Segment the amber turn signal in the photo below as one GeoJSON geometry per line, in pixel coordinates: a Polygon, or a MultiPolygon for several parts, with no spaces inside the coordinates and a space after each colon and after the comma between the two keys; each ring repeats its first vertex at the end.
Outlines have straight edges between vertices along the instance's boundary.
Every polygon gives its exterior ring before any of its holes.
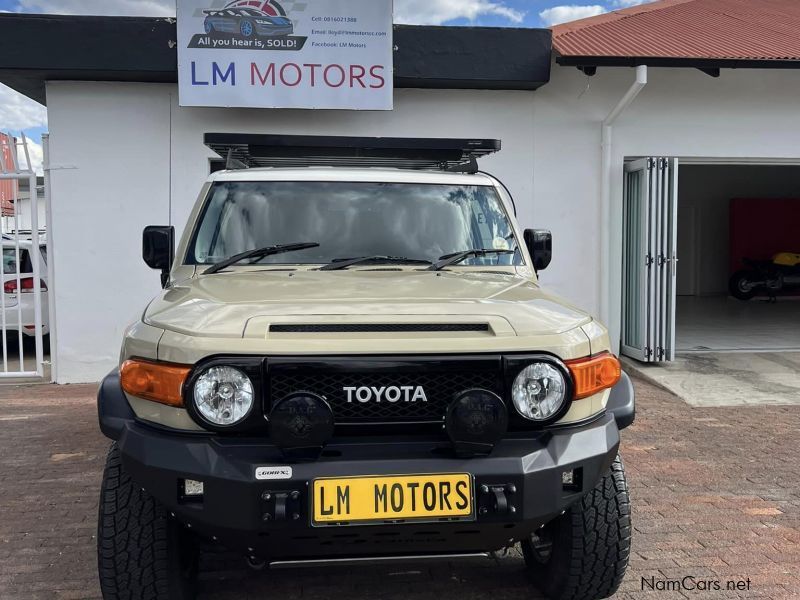
{"type": "Polygon", "coordinates": [[[588,397],[613,386],[618,382],[621,376],[621,366],[619,360],[612,354],[606,352],[590,357],[565,362],[573,378],[575,387],[574,399],[580,399],[588,397]]]}
{"type": "Polygon", "coordinates": [[[122,365],[120,369],[121,386],[125,392],[134,396],[176,407],[183,407],[182,387],[189,374],[191,367],[187,366],[139,360],[127,360],[122,365]]]}

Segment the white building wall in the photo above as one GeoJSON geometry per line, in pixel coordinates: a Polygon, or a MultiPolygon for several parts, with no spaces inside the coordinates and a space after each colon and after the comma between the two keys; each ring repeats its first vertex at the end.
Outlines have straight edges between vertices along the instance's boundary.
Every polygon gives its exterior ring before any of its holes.
{"type": "MultiPolygon", "coordinates": [[[[16,221],[13,216],[1,217],[2,223],[1,229],[3,233],[10,233],[17,229],[20,231],[27,231],[31,230],[32,224],[32,203],[28,193],[26,192],[17,199],[18,207],[16,221]]],[[[43,196],[40,192],[37,199],[37,206],[38,226],[39,230],[46,230],[46,218],[45,201],[43,196]]]]}
{"type": "Polygon", "coordinates": [[[158,292],[159,277],[141,261],[141,231],[148,224],[174,224],[178,236],[208,172],[208,159],[215,156],[201,143],[205,132],[289,133],[296,134],[423,137],[487,137],[503,139],[503,152],[482,162],[483,167],[505,180],[520,207],[530,203],[533,187],[533,92],[397,90],[393,112],[307,111],[179,108],[175,85],[76,82],[52,82],[47,87],[52,163],[52,228],[55,244],[55,289],[57,309],[57,382],[97,381],[116,364],[124,327],[139,316],[149,300],[158,292]]]}
{"type": "Polygon", "coordinates": [[[124,328],[141,314],[148,301],[158,289],[158,275],[146,267],[141,259],[141,232],[147,224],[163,224],[169,221],[170,142],[169,97],[159,86],[52,83],[47,86],[50,145],[52,222],[47,233],[52,237],[55,280],[56,330],[56,381],[62,383],[98,381],[116,364],[124,328]]]}

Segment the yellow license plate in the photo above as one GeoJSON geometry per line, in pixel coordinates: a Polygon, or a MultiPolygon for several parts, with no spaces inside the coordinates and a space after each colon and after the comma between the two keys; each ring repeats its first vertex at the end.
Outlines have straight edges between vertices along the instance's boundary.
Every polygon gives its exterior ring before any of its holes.
{"type": "Polygon", "coordinates": [[[313,483],[313,525],[361,522],[366,523],[405,520],[434,520],[449,518],[466,520],[473,516],[473,487],[471,474],[433,474],[372,477],[368,476],[316,479],[313,483]]]}

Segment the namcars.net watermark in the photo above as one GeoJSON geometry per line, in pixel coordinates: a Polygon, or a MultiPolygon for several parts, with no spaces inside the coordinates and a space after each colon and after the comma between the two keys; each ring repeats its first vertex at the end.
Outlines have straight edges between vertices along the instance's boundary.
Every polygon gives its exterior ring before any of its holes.
{"type": "Polygon", "coordinates": [[[722,580],[688,575],[679,579],[659,579],[654,576],[641,578],[641,591],[668,591],[691,592],[732,591],[749,591],[751,588],[751,580],[748,578],[742,578],[722,580]]]}

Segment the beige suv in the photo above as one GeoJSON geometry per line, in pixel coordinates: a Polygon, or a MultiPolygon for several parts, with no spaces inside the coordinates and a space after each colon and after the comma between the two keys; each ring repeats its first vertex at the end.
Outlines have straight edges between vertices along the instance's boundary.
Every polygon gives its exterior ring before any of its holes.
{"type": "Polygon", "coordinates": [[[220,545],[243,554],[251,566],[491,556],[520,543],[534,585],[551,598],[604,598],[616,591],[627,566],[631,535],[629,498],[622,464],[618,456],[619,430],[634,421],[633,388],[610,349],[606,329],[592,318],[541,288],[536,275],[550,263],[550,232],[518,228],[512,198],[500,181],[476,169],[476,158],[500,148],[497,141],[334,138],[206,134],[206,143],[239,168],[214,173],[204,186],[176,248],[171,227],[148,227],[144,234],[144,261],[162,272],[163,290],[124,335],[119,368],[103,381],[98,400],[101,430],[113,440],[104,474],[98,528],[99,573],[104,598],[188,598],[194,595],[200,546],[220,545]]]}

